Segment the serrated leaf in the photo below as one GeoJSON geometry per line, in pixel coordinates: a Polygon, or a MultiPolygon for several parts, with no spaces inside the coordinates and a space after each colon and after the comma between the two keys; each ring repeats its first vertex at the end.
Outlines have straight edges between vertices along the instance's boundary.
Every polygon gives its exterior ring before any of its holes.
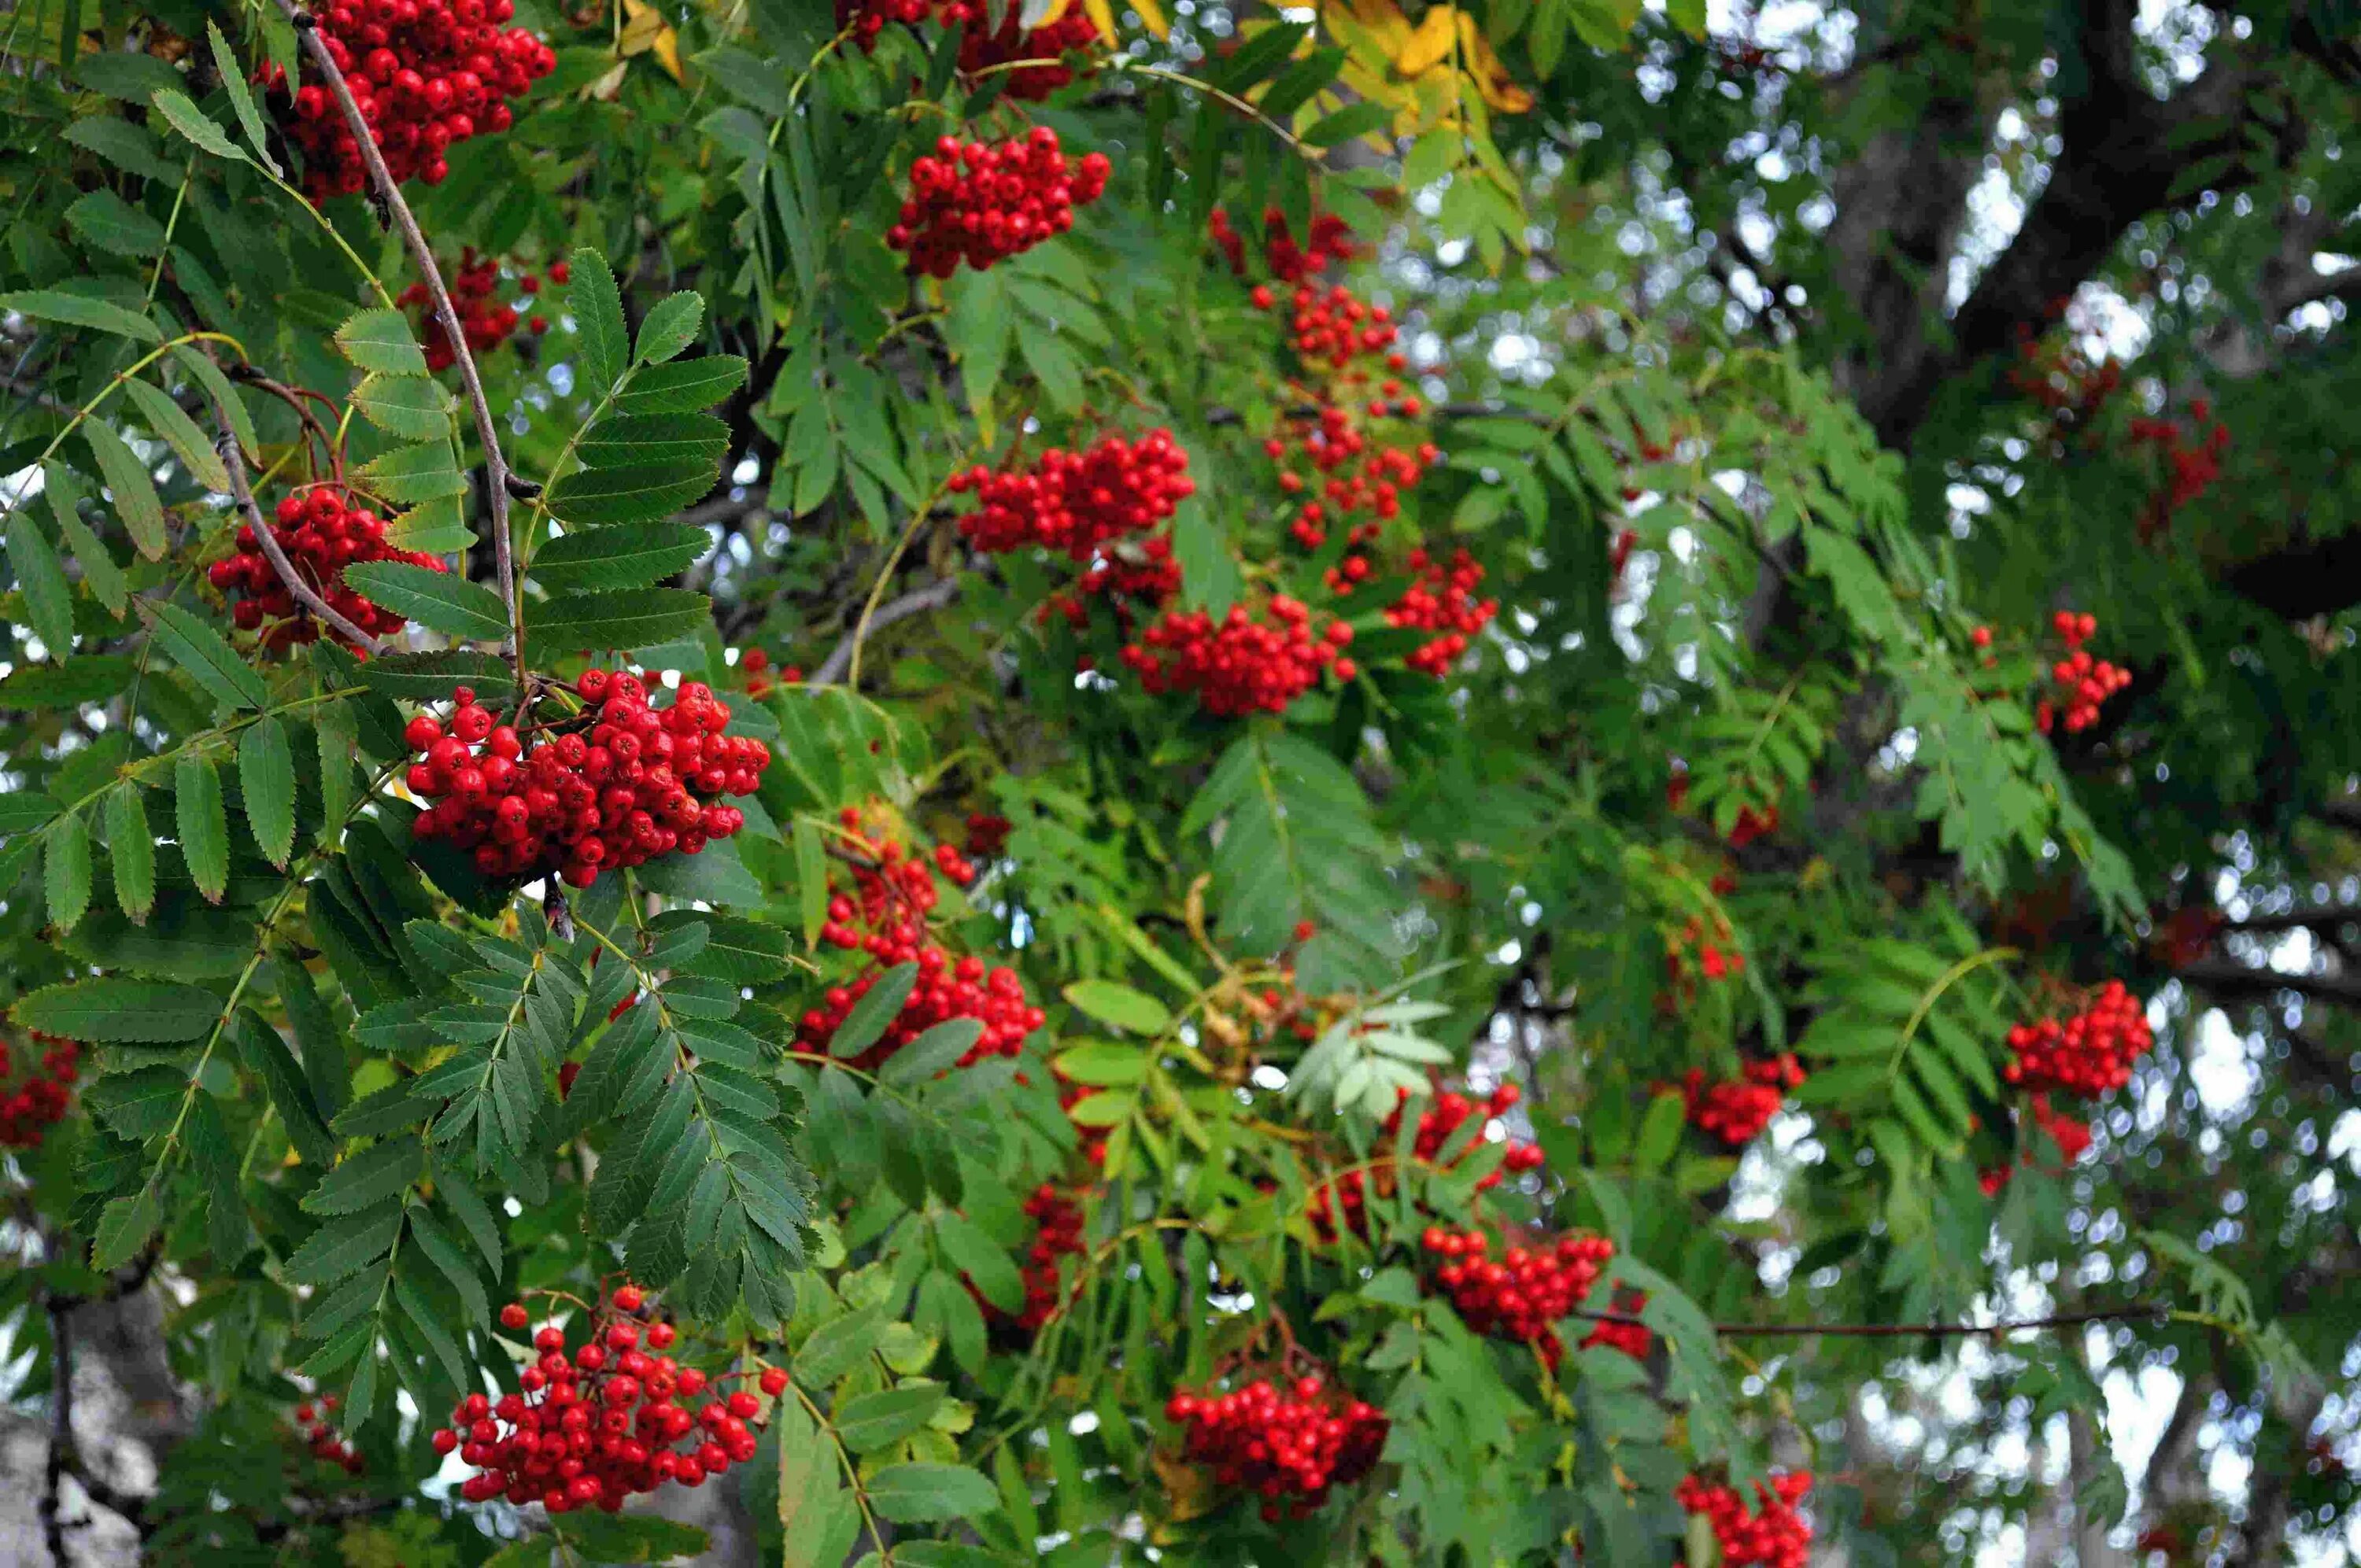
{"type": "Polygon", "coordinates": [[[619,291],[607,261],[596,249],[579,247],[571,254],[567,307],[577,326],[586,387],[594,396],[603,394],[622,374],[628,363],[628,345],[619,291]]]}
{"type": "Polygon", "coordinates": [[[63,465],[52,460],[42,465],[43,489],[64,543],[82,569],[83,582],[112,614],[120,617],[127,607],[128,587],[124,574],[101,542],[79,515],[80,484],[63,465]]]}
{"type": "Polygon", "coordinates": [[[0,293],[0,313],[14,313],[73,326],[82,326],[150,344],[163,342],[163,334],[149,318],[104,301],[47,290],[29,290],[0,293]]]}
{"type": "Polygon", "coordinates": [[[246,78],[245,71],[217,24],[208,19],[207,27],[215,69],[223,86],[232,99],[233,106],[255,158],[274,174],[282,172],[269,148],[265,123],[246,78]]]}
{"type": "Polygon", "coordinates": [[[900,1086],[922,1082],[954,1066],[982,1038],[983,1021],[975,1018],[954,1018],[931,1026],[895,1052],[880,1070],[881,1080],[890,1085],[900,1086]]]}
{"type": "Polygon", "coordinates": [[[199,427],[160,387],[135,376],[122,383],[126,395],[137,407],[143,422],[170,445],[197,481],[212,492],[225,493],[229,488],[228,475],[223,459],[199,427]]]}
{"type": "Polygon", "coordinates": [[[845,1401],[835,1412],[831,1424],[848,1450],[857,1454],[866,1454],[889,1446],[924,1427],[947,1397],[944,1387],[934,1383],[916,1383],[859,1395],[845,1401]]]}
{"type": "Polygon", "coordinates": [[[334,339],[351,363],[364,371],[398,376],[422,377],[428,374],[428,363],[413,334],[408,316],[393,307],[377,307],[357,312],[337,327],[334,339]]]}
{"type": "Polygon", "coordinates": [[[348,396],[351,405],[369,422],[391,434],[407,441],[430,441],[449,436],[455,400],[453,395],[434,379],[414,376],[388,376],[375,373],[366,376],[348,396]]]}
{"type": "Polygon", "coordinates": [[[695,341],[702,322],[705,303],[701,296],[692,291],[673,293],[652,308],[641,324],[632,354],[638,364],[649,365],[669,361],[695,341]]]}
{"type": "Polygon", "coordinates": [[[185,93],[168,88],[157,91],[149,101],[154,107],[177,132],[206,151],[227,159],[241,162],[252,162],[222,128],[203,113],[185,93]]]}
{"type": "Polygon", "coordinates": [[[401,1204],[388,1201],[376,1210],[332,1218],[298,1247],[286,1263],[286,1277],[297,1285],[325,1286],[359,1270],[391,1251],[401,1227],[403,1212],[401,1204]]]}
{"type": "Polygon", "coordinates": [[[83,194],[64,211],[65,223],[88,246],[115,256],[137,258],[155,257],[164,247],[163,225],[112,191],[104,188],[83,194]]]}
{"type": "Polygon", "coordinates": [[[82,815],[76,812],[57,822],[46,836],[44,869],[45,907],[49,923],[61,932],[70,932],[82,918],[89,906],[93,886],[93,857],[89,827],[82,815]]]}
{"type": "Polygon", "coordinates": [[[710,602],[703,595],[689,590],[659,588],[581,594],[556,598],[533,607],[528,614],[527,641],[538,657],[556,657],[577,650],[629,652],[687,640],[711,624],[710,602]]]}
{"type": "Polygon", "coordinates": [[[612,415],[591,427],[577,451],[586,468],[641,467],[656,463],[691,460],[707,464],[718,472],[718,464],[730,444],[730,428],[717,417],[700,413],[652,415],[612,415]]]}
{"type": "Polygon", "coordinates": [[[93,418],[82,422],[82,435],[101,472],[118,514],[139,554],[151,561],[160,559],[167,548],[166,523],[162,504],[146,467],[119,434],[102,421],[93,418]]]}
{"type": "Polygon", "coordinates": [[[1076,1082],[1095,1087],[1123,1087],[1139,1082],[1145,1076],[1151,1054],[1144,1047],[1103,1042],[1082,1045],[1060,1053],[1051,1064],[1059,1073],[1076,1082]]]}
{"type": "Polygon", "coordinates": [[[615,406],[621,413],[635,415],[695,411],[708,409],[728,398],[745,383],[748,362],[735,356],[714,356],[644,367],[633,375],[631,385],[617,397],[615,406]]]}
{"type": "Polygon", "coordinates": [[[300,1204],[306,1213],[346,1216],[395,1198],[420,1175],[423,1167],[423,1148],[415,1135],[394,1138],[348,1157],[328,1172],[300,1204]]]}
{"type": "Polygon", "coordinates": [[[379,695],[400,700],[417,702],[447,700],[456,685],[465,684],[476,686],[480,700],[499,707],[515,700],[514,673],[506,662],[491,654],[473,650],[456,649],[416,653],[394,652],[373,659],[359,667],[360,681],[379,695]]]}
{"type": "Polygon", "coordinates": [[[244,806],[250,829],[266,857],[275,865],[284,868],[291,857],[295,829],[295,778],[291,747],[283,726],[275,716],[266,716],[247,728],[241,736],[238,750],[239,775],[244,806]]]}
{"type": "Polygon", "coordinates": [[[269,704],[269,691],[254,667],[236,652],[219,632],[181,606],[156,600],[142,600],[139,606],[141,616],[175,663],[224,706],[233,708],[260,709],[269,704]]]}
{"type": "Polygon", "coordinates": [[[920,1463],[892,1465],[879,1471],[871,1480],[868,1488],[872,1508],[882,1517],[898,1523],[920,1523],[981,1517],[999,1510],[999,1490],[981,1473],[964,1465],[920,1463]]]}
{"type": "Polygon", "coordinates": [[[149,1188],[143,1186],[137,1193],[110,1200],[102,1211],[94,1232],[91,1267],[104,1273],[123,1266],[142,1252],[162,1221],[161,1203],[149,1188]]]}
{"type": "Polygon", "coordinates": [[[686,569],[708,553],[712,542],[705,528],[689,523],[662,521],[622,525],[563,535],[545,544],[533,557],[529,575],[553,595],[650,586],[686,569]]]}
{"type": "Polygon", "coordinates": [[[936,1234],[945,1255],[994,1305],[1011,1314],[1021,1310],[1026,1299],[1026,1281],[1010,1255],[990,1241],[972,1223],[955,1213],[948,1212],[937,1216],[936,1234]]]}
{"type": "Polygon", "coordinates": [[[73,652],[73,617],[71,587],[56,551],[27,509],[20,507],[8,516],[5,546],[25,601],[27,620],[39,639],[50,662],[64,663],[73,652]]]}
{"type": "Polygon", "coordinates": [[[1086,1014],[1130,1033],[1149,1036],[1159,1036],[1171,1026],[1171,1015],[1162,1003],[1143,993],[1110,981],[1093,979],[1071,982],[1062,990],[1066,1000],[1086,1014]]]}
{"type": "Polygon", "coordinates": [[[855,1058],[877,1043],[906,1002],[915,985],[917,973],[916,963],[902,963],[875,977],[865,992],[855,1001],[829,1043],[830,1054],[839,1058],[855,1058]]]}
{"type": "Polygon", "coordinates": [[[469,581],[457,574],[402,562],[379,561],[352,565],[346,568],[346,582],[368,598],[421,624],[453,636],[489,641],[503,641],[509,628],[500,597],[489,587],[469,581]]]}
{"type": "Polygon", "coordinates": [[[712,490],[719,474],[715,460],[705,457],[684,457],[612,467],[576,469],[551,485],[547,497],[550,514],[566,523],[585,527],[659,521],[712,490]]]}
{"type": "Polygon", "coordinates": [[[444,440],[392,448],[362,466],[359,471],[372,491],[390,501],[409,504],[462,496],[469,486],[466,476],[460,471],[449,443],[444,440]]]}
{"type": "Polygon", "coordinates": [[[211,1031],[222,1010],[218,997],[192,985],[105,977],[87,979],[48,987],[21,997],[10,1009],[9,1017],[24,1028],[63,1038],[103,1044],[173,1044],[201,1038],[211,1031]]]}
{"type": "Polygon", "coordinates": [[[147,819],[143,793],[137,785],[127,780],[108,792],[105,804],[108,845],[118,906],[137,924],[144,924],[156,903],[155,844],[147,819]]]}

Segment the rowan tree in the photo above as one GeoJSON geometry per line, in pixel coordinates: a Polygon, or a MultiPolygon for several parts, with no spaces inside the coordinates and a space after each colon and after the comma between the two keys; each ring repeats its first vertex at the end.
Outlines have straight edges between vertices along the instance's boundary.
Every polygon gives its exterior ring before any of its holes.
{"type": "Polygon", "coordinates": [[[0,1128],[11,1562],[797,1564],[2280,1563],[2353,1552],[2355,1060],[2361,1001],[2361,537],[2348,474],[2356,49],[2333,9],[2047,5],[1762,13],[1567,0],[1257,6],[1080,1],[18,3],[0,32],[5,650],[0,650],[0,1128]]]}

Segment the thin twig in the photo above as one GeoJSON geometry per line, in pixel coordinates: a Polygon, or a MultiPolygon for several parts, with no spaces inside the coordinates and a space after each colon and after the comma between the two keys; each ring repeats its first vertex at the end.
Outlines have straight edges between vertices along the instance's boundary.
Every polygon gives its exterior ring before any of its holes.
{"type": "Polygon", "coordinates": [[[947,576],[880,605],[844,637],[806,683],[814,686],[833,684],[845,676],[865,635],[904,620],[946,606],[957,599],[961,589],[957,576],[947,576]]]}
{"type": "Polygon", "coordinates": [[[316,19],[291,0],[278,0],[279,8],[292,26],[335,98],[366,166],[376,195],[392,218],[418,269],[458,367],[484,454],[490,519],[500,594],[509,621],[508,652],[520,689],[525,683],[522,619],[509,525],[511,477],[500,444],[498,432],[466,334],[426,239],[384,160],[371,127],[362,115],[344,74],[319,33],[316,19]]]}
{"type": "MultiPolygon", "coordinates": [[[[1716,1336],[1900,1338],[2000,1336],[2015,1332],[2109,1321],[2162,1318],[2169,1309],[2155,1303],[2135,1303],[2121,1307],[2086,1310],[1983,1325],[1932,1322],[1922,1324],[1843,1323],[1817,1325],[1806,1323],[1712,1323],[1711,1328],[1716,1336]]],[[[1587,1321],[1638,1327],[1653,1327],[1641,1316],[1626,1312],[1576,1310],[1567,1315],[1587,1321]]]]}
{"type": "Polygon", "coordinates": [[[337,610],[301,577],[261,512],[252,492],[245,463],[225,410],[216,401],[213,411],[224,433],[216,444],[228,476],[232,497],[267,560],[291,597],[316,619],[374,657],[383,653],[386,644],[337,610]]]}
{"type": "Polygon", "coordinates": [[[61,1568],[67,1563],[63,1522],[60,1517],[60,1489],[74,1444],[72,1424],[73,1346],[68,1311],[56,1301],[47,1302],[47,1315],[51,1339],[51,1365],[50,1430],[43,1476],[43,1489],[36,1508],[50,1559],[61,1568]]]}

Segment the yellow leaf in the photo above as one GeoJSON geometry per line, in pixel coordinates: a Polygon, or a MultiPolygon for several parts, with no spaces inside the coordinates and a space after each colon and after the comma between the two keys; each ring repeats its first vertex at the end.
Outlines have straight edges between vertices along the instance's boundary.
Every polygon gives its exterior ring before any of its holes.
{"type": "MultiPolygon", "coordinates": [[[[1109,0],[1082,0],[1083,6],[1103,41],[1111,46],[1118,42],[1115,18],[1109,0]]],[[[1058,9],[1064,9],[1063,0],[1060,1],[1058,9]]]]}
{"type": "Polygon", "coordinates": [[[1408,41],[1412,30],[1411,25],[1391,0],[1342,0],[1339,7],[1346,13],[1351,22],[1373,36],[1389,59],[1408,41]]]}
{"type": "Polygon", "coordinates": [[[1138,15],[1146,29],[1159,40],[1168,39],[1170,32],[1170,24],[1157,0],[1131,0],[1132,7],[1138,15]]]}
{"type": "MultiPolygon", "coordinates": [[[[1025,0],[1019,10],[1019,26],[1028,30],[1049,26],[1060,18],[1070,7],[1071,0],[1025,0]]],[[[1093,16],[1100,7],[1091,7],[1085,0],[1086,8],[1093,9],[1093,16]]]]}
{"type": "Polygon", "coordinates": [[[1472,16],[1459,13],[1458,25],[1467,73],[1473,78],[1486,104],[1499,113],[1522,114],[1533,108],[1534,97],[1511,77],[1472,16]]]}
{"type": "Polygon", "coordinates": [[[1429,10],[1394,58],[1395,70],[1405,78],[1416,78],[1426,73],[1452,54],[1458,25],[1468,18],[1447,5],[1429,10]]]}

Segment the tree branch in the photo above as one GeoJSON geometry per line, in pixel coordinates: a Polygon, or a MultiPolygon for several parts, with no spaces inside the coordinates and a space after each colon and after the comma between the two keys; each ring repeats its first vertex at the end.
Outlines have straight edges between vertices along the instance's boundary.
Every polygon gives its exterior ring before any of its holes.
{"type": "MultiPolygon", "coordinates": [[[[1924,1324],[1851,1323],[1819,1324],[1797,1323],[1711,1323],[1716,1336],[1898,1338],[1966,1338],[2001,1336],[2016,1332],[2103,1322],[2161,1319],[2170,1309],[2159,1303],[2132,1303],[2121,1307],[2077,1311],[1983,1325],[1932,1322],[1924,1324]]],[[[1627,1326],[1650,1327],[1642,1316],[1625,1312],[1576,1310],[1566,1315],[1584,1321],[1627,1326]]]]}
{"type": "Polygon", "coordinates": [[[418,269],[458,367],[484,455],[488,482],[486,487],[500,587],[510,627],[507,652],[520,689],[525,687],[522,616],[509,522],[511,474],[507,466],[476,361],[458,315],[427,241],[385,162],[372,128],[363,116],[345,76],[319,32],[316,19],[291,0],[277,0],[278,7],[291,24],[330,89],[355,139],[379,201],[391,218],[418,269]]]}
{"type": "Polygon", "coordinates": [[[2223,959],[2201,961],[2172,971],[2176,977],[2190,986],[2208,992],[2220,999],[2264,1000],[2288,992],[2335,1005],[2361,1009],[2361,982],[2342,976],[2288,974],[2223,959]]]}
{"type": "Polygon", "coordinates": [[[373,657],[383,653],[386,644],[330,605],[325,598],[302,578],[261,512],[254,496],[246,466],[225,411],[216,400],[213,405],[214,416],[223,433],[215,444],[228,476],[233,500],[281,584],[305,610],[373,657]]]}
{"type": "MultiPolygon", "coordinates": [[[[953,603],[961,592],[960,579],[952,575],[904,594],[879,606],[866,620],[865,631],[872,631],[953,603]]],[[[844,678],[863,631],[862,627],[847,633],[807,681],[811,685],[831,685],[844,678]]]]}

